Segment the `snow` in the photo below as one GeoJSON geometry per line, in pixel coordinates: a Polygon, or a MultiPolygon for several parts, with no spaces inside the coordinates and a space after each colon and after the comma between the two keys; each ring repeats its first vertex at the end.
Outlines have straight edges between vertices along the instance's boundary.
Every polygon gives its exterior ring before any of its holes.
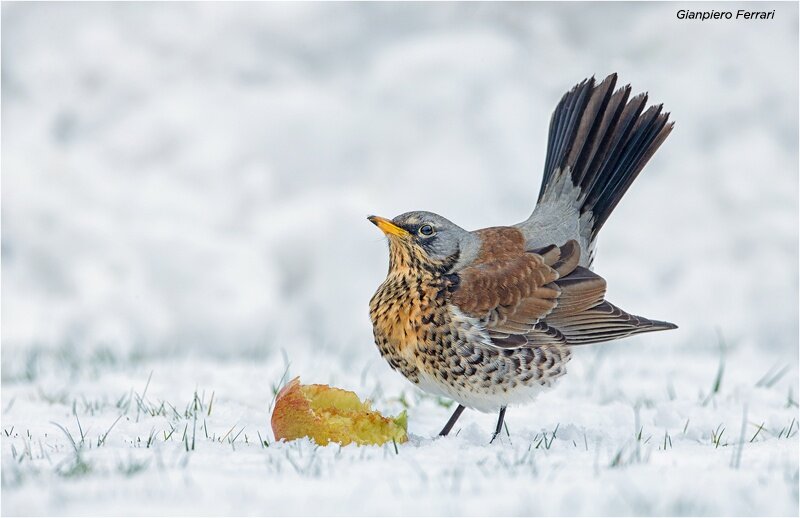
{"type": "Polygon", "coordinates": [[[8,4],[2,6],[2,485],[3,515],[201,514],[798,515],[798,97],[797,4],[759,4],[777,13],[774,21],[700,22],[677,20],[673,4],[310,4],[8,4]],[[435,438],[453,408],[418,391],[382,361],[372,341],[366,303],[386,272],[385,240],[364,217],[430,209],[468,228],[514,223],[527,217],[536,198],[550,113],[563,92],[588,75],[614,72],[672,113],[677,126],[601,232],[595,269],[609,281],[609,300],[640,315],[676,322],[680,329],[577,350],[562,381],[532,404],[508,409],[509,435],[488,445],[496,416],[466,411],[450,438],[435,438]],[[282,379],[294,376],[351,389],[392,415],[408,406],[410,442],[397,447],[318,447],[307,441],[275,443],[269,425],[270,402],[282,379]]]}

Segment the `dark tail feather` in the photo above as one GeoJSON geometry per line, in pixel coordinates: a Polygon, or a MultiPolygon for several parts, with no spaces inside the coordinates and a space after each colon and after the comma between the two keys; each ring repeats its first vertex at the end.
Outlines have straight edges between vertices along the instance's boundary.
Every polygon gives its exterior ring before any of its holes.
{"type": "Polygon", "coordinates": [[[630,314],[608,302],[604,301],[592,308],[575,314],[547,318],[546,323],[561,332],[569,345],[580,345],[597,343],[624,338],[637,334],[673,329],[677,329],[677,325],[667,322],[653,320],[630,314]]]}
{"type": "Polygon", "coordinates": [[[544,175],[539,196],[540,201],[547,191],[556,171],[569,168],[573,184],[581,188],[581,214],[591,211],[593,216],[591,239],[595,238],[597,233],[644,166],[670,133],[674,124],[667,121],[670,113],[662,113],[662,105],[652,106],[645,110],[648,94],[640,94],[629,100],[631,89],[629,84],[614,92],[617,76],[613,73],[596,86],[594,78],[587,79],[576,86],[561,99],[551,119],[544,175]]]}

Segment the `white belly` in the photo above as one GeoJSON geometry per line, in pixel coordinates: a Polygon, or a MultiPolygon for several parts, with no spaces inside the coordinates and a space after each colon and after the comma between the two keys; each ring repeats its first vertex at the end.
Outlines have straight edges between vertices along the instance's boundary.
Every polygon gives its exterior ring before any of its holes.
{"type": "Polygon", "coordinates": [[[478,388],[463,388],[444,383],[421,370],[417,386],[425,392],[451,399],[468,408],[487,413],[497,412],[501,407],[515,405],[523,405],[533,402],[540,393],[551,388],[556,379],[548,380],[541,384],[525,385],[519,384],[515,387],[504,390],[501,386],[488,389],[478,388]]]}

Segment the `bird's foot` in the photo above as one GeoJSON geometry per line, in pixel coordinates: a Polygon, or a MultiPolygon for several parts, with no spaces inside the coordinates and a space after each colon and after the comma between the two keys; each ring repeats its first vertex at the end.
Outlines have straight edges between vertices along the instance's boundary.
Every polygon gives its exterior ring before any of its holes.
{"type": "MultiPolygon", "coordinates": [[[[493,434],[489,444],[492,444],[494,441],[500,434],[503,428],[506,409],[505,405],[504,407],[501,407],[498,418],[498,420],[495,432],[493,434]]],[[[506,430],[507,432],[507,427],[506,430]]]]}

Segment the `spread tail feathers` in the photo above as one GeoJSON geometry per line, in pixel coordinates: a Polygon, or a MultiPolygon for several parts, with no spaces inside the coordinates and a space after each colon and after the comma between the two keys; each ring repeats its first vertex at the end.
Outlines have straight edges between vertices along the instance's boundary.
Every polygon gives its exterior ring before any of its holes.
{"type": "Polygon", "coordinates": [[[549,191],[563,188],[557,177],[569,171],[573,185],[580,189],[578,204],[581,216],[590,211],[591,217],[580,218],[592,227],[587,231],[590,243],[595,240],[597,233],[644,166],[670,133],[674,123],[668,122],[669,113],[662,113],[662,105],[645,108],[648,94],[640,94],[629,100],[631,89],[630,84],[614,92],[617,76],[613,73],[596,86],[594,78],[584,80],[563,96],[551,119],[544,175],[538,201],[549,195],[560,196],[559,192],[549,191]]]}

